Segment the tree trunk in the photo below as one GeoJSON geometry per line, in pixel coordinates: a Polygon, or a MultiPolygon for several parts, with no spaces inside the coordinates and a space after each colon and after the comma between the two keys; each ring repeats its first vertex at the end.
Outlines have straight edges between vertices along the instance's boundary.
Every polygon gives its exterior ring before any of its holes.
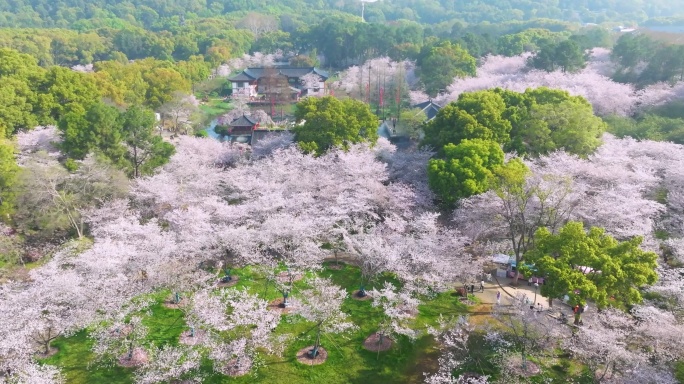
{"type": "Polygon", "coordinates": [[[522,364],[523,373],[525,373],[527,370],[527,363],[525,347],[523,346],[521,350],[522,364]]]}
{"type": "Polygon", "coordinates": [[[309,352],[312,359],[316,358],[319,352],[320,344],[321,326],[320,322],[318,325],[316,338],[314,346],[314,348],[309,352]]]}

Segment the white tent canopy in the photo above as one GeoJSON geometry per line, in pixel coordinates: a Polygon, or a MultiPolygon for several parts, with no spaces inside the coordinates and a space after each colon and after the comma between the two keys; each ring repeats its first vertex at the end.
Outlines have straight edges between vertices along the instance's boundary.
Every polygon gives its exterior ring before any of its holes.
{"type": "Polygon", "coordinates": [[[511,260],[511,256],[499,253],[498,254],[494,254],[492,257],[492,261],[495,263],[502,264],[509,264],[510,260],[511,260]]]}

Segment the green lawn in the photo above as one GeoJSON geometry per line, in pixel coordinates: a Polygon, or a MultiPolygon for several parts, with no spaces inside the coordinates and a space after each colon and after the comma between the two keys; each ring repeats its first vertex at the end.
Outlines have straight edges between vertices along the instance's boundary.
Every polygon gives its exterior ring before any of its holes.
{"type": "MultiPolygon", "coordinates": [[[[324,364],[316,366],[306,366],[296,361],[294,357],[298,350],[313,344],[315,335],[310,324],[295,314],[284,315],[275,332],[293,335],[283,357],[264,355],[263,366],[251,374],[235,378],[213,373],[211,362],[205,359],[200,370],[208,383],[321,383],[422,383],[424,372],[436,371],[439,352],[432,337],[424,334],[413,343],[404,337],[400,338],[389,351],[379,353],[367,351],[361,347],[364,339],[376,330],[381,317],[380,310],[372,306],[372,301],[360,301],[349,298],[344,302],[342,310],[349,314],[358,328],[347,335],[323,335],[322,346],[328,350],[328,358],[324,364]]],[[[60,351],[43,362],[60,366],[69,383],[133,383],[133,370],[114,366],[106,366],[96,362],[92,351],[92,340],[87,337],[87,331],[81,331],[75,335],[57,340],[53,344],[60,351]]],[[[148,341],[156,345],[177,344],[179,335],[187,329],[181,310],[167,308],[161,303],[171,294],[167,290],[153,295],[157,303],[151,307],[151,314],[144,319],[144,324],[148,326],[148,341]]],[[[414,329],[425,330],[427,325],[435,325],[440,314],[448,317],[466,314],[468,310],[452,293],[436,294],[419,307],[419,313],[414,322],[414,329]]],[[[279,298],[280,294],[252,269],[248,267],[231,272],[240,278],[234,287],[222,289],[244,289],[268,300],[279,298]]],[[[360,273],[357,267],[345,266],[339,270],[324,268],[318,275],[328,277],[351,293],[359,287],[360,273]]],[[[464,368],[468,370],[497,375],[496,369],[488,360],[488,352],[481,337],[474,337],[473,349],[479,348],[477,362],[464,368]]],[[[381,285],[385,280],[397,284],[391,276],[384,276],[376,285],[381,285]]],[[[295,290],[306,288],[304,279],[295,284],[295,290]]]]}
{"type": "Polygon", "coordinates": [[[210,120],[230,111],[232,108],[230,102],[226,101],[222,98],[216,99],[209,99],[209,101],[200,105],[200,110],[206,115],[208,120],[210,120]]]}

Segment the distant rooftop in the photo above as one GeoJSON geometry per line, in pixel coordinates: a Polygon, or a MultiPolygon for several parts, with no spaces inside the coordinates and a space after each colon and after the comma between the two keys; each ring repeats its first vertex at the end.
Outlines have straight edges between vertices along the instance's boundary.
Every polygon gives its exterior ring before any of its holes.
{"type": "Polygon", "coordinates": [[[231,81],[250,81],[259,79],[269,72],[275,73],[286,76],[290,78],[300,78],[310,73],[314,73],[320,76],[326,81],[329,77],[328,73],[315,67],[304,67],[282,66],[276,66],[272,67],[251,67],[244,70],[239,74],[228,79],[231,81]]]}
{"type": "Polygon", "coordinates": [[[442,106],[434,102],[431,99],[429,100],[412,106],[412,108],[415,108],[419,109],[425,113],[428,121],[434,118],[442,107],[442,106]]]}

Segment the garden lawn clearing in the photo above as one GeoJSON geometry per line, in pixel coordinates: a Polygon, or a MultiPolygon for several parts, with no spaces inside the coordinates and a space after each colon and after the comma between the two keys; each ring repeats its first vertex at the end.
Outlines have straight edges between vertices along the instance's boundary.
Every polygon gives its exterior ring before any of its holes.
{"type": "MultiPolygon", "coordinates": [[[[322,334],[321,345],[327,352],[326,362],[313,366],[297,363],[297,352],[313,344],[316,335],[311,324],[295,313],[284,313],[275,332],[293,335],[282,357],[263,354],[263,366],[247,375],[236,377],[230,377],[214,372],[210,361],[205,359],[200,368],[206,383],[265,383],[274,384],[320,382],[345,384],[350,383],[423,383],[423,372],[436,372],[439,351],[433,338],[428,335],[421,336],[413,343],[405,337],[392,335],[393,344],[388,350],[379,353],[366,350],[363,345],[368,335],[375,333],[382,318],[381,309],[373,306],[372,301],[357,301],[348,296],[341,309],[349,314],[357,328],[348,334],[332,335],[322,334]]],[[[134,369],[115,366],[107,366],[96,361],[96,357],[92,351],[93,342],[88,336],[86,329],[71,337],[57,339],[52,345],[60,351],[42,362],[60,367],[68,383],[78,384],[95,383],[133,383],[134,369]]],[[[178,344],[181,335],[188,330],[181,310],[164,306],[171,292],[161,291],[151,296],[157,303],[150,308],[150,315],[145,316],[143,322],[149,329],[147,340],[157,346],[178,344]]],[[[453,316],[467,314],[468,308],[448,291],[426,299],[420,306],[413,327],[420,330],[436,325],[440,315],[453,316]]],[[[282,297],[271,283],[249,266],[231,272],[240,277],[235,286],[215,289],[244,289],[270,302],[282,297]]],[[[358,288],[361,277],[357,267],[346,264],[338,270],[324,268],[317,275],[328,278],[351,294],[358,288]]],[[[368,289],[381,286],[386,281],[399,284],[391,275],[384,275],[368,289]]],[[[294,283],[293,296],[306,287],[306,278],[294,283]]],[[[481,360],[478,366],[466,367],[474,372],[478,368],[484,369],[485,373],[494,373],[493,367],[484,367],[481,360]]],[[[482,351],[483,357],[488,352],[482,351]]]]}

